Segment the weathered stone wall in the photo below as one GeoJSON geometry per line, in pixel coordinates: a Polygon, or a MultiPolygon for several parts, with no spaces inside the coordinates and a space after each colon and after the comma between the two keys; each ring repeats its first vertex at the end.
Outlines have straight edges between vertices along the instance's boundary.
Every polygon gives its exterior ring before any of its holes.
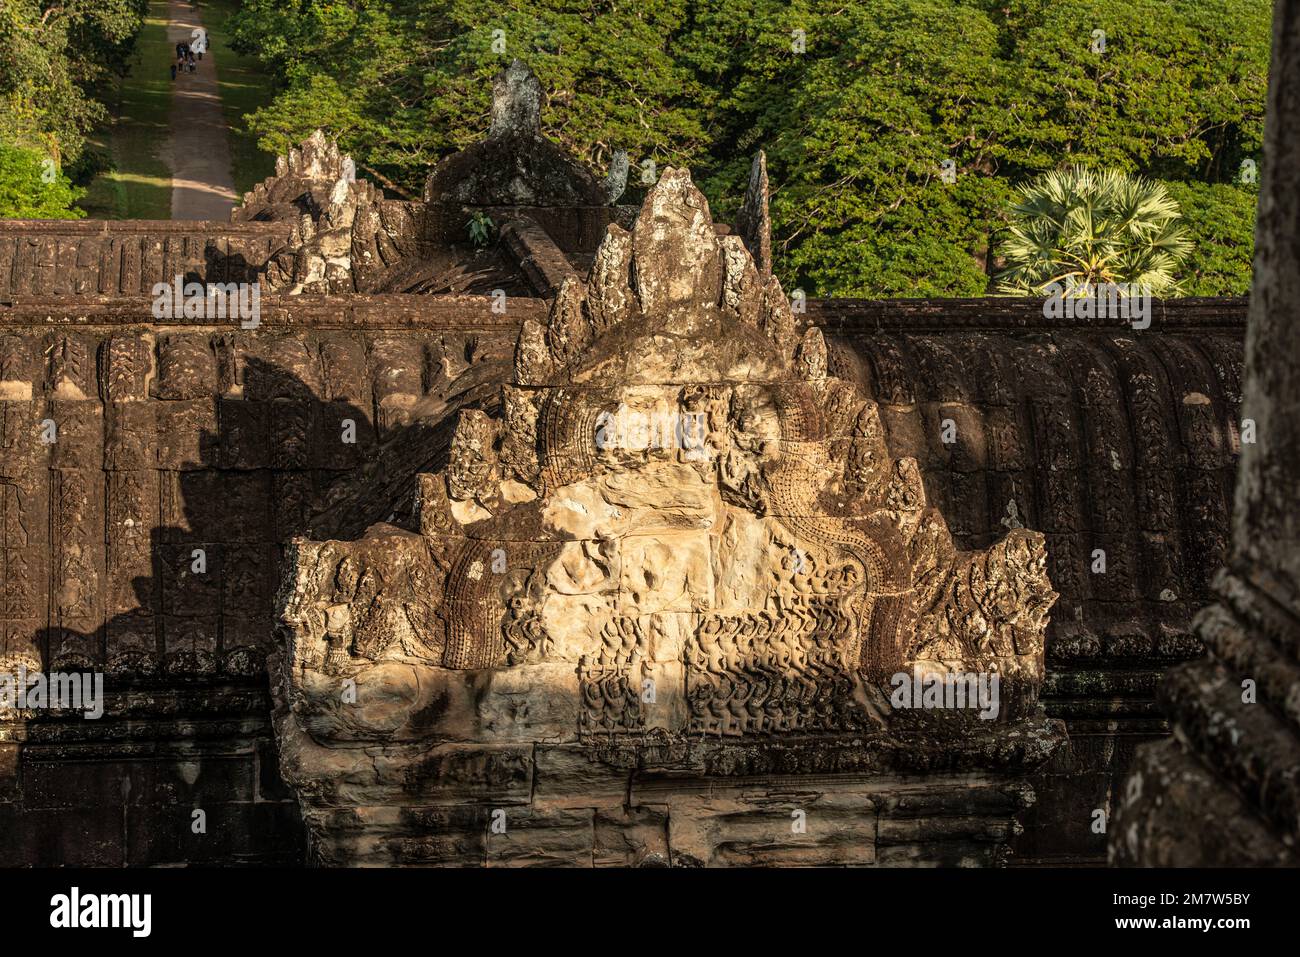
{"type": "Polygon", "coordinates": [[[1049,321],[1008,300],[945,301],[931,303],[810,303],[810,313],[852,349],[852,362],[880,403],[894,454],[915,456],[921,463],[929,496],[936,501],[963,548],[985,547],[1014,522],[1047,533],[1050,576],[1059,597],[1048,632],[1045,701],[1049,715],[1066,720],[1071,743],[1034,782],[1038,802],[1022,818],[1027,829],[1015,847],[1020,862],[1105,861],[1106,834],[1093,831],[1094,811],[1118,806],[1118,786],[1137,746],[1168,733],[1154,694],[1164,671],[1201,653],[1201,641],[1191,633],[1192,615],[1212,599],[1209,584],[1227,549],[1229,503],[1239,454],[1245,301],[1185,300],[1154,306],[1150,330],[1105,330],[1098,323],[1049,321]],[[954,444],[941,443],[941,423],[947,417],[957,425],[954,444]],[[1106,574],[1091,571],[1096,547],[1106,551],[1106,574]]]}
{"type": "MultiPolygon", "coordinates": [[[[95,863],[294,859],[302,850],[293,805],[279,783],[268,728],[263,657],[272,640],[270,612],[283,542],[294,534],[352,537],[392,513],[416,473],[442,467],[453,409],[484,398],[510,356],[518,323],[547,309],[541,300],[513,299],[505,316],[481,298],[343,297],[264,300],[260,329],[153,324],[147,301],[89,297],[78,303],[22,299],[0,315],[0,657],[106,669],[118,694],[101,722],[44,719],[6,724],[0,752],[0,852],[13,862],[95,863]],[[187,820],[192,807],[222,808],[206,844],[191,837],[187,820]],[[60,425],[57,443],[42,445],[37,425],[48,417],[60,425]],[[194,547],[207,551],[205,576],[188,572],[194,547]],[[338,440],[345,417],[358,425],[355,446],[338,440]]],[[[1051,327],[1035,314],[1037,304],[982,300],[968,303],[810,303],[809,316],[832,333],[831,372],[858,381],[879,403],[892,455],[917,457],[928,489],[963,548],[984,548],[1016,523],[1046,532],[1053,584],[1061,594],[1048,636],[1048,713],[1068,720],[1072,745],[1042,779],[1019,851],[1028,860],[1096,859],[1105,849],[1089,826],[1136,742],[1164,733],[1151,691],[1161,670],[1197,651],[1186,624],[1224,547],[1238,417],[1243,304],[1186,301],[1158,307],[1150,331],[1051,327]],[[1090,573],[1091,549],[1107,552],[1107,575],[1090,573]],[[945,417],[958,425],[953,445],[939,439],[945,417]]],[[[23,292],[56,294],[62,274],[27,252],[23,274],[46,276],[23,292]]],[[[164,251],[143,256],[159,282],[173,268],[164,251]]]]}
{"type": "Polygon", "coordinates": [[[496,340],[485,300],[426,300],[414,309],[389,301],[263,303],[263,329],[152,324],[148,298],[86,302],[70,312],[66,301],[0,309],[0,659],[6,667],[106,671],[110,704],[102,720],[40,716],[0,723],[0,858],[7,863],[165,863],[192,860],[301,860],[297,805],[281,786],[271,738],[264,657],[272,641],[272,605],[283,543],[319,516],[364,524],[385,517],[383,470],[396,475],[436,461],[444,444],[410,425],[424,411],[438,412],[467,398],[444,390],[455,379],[471,396],[476,370],[489,363],[496,340]],[[192,835],[188,815],[197,806],[208,812],[208,837],[192,835]],[[355,422],[355,444],[340,441],[345,419],[355,422]],[[40,441],[46,419],[57,425],[56,442],[40,441]],[[206,570],[194,573],[194,549],[203,549],[206,570]]]}
{"type": "Polygon", "coordinates": [[[281,781],[268,716],[269,703],[263,683],[191,682],[174,690],[139,687],[132,693],[111,693],[107,714],[96,722],[77,718],[0,723],[0,861],[6,866],[97,866],[265,863],[295,864],[304,860],[304,838],[298,805],[281,781]],[[206,814],[206,834],[193,833],[193,810],[206,814]]]}
{"type": "Polygon", "coordinates": [[[0,220],[0,302],[15,297],[79,297],[148,295],[157,282],[171,283],[178,274],[190,281],[217,282],[249,282],[274,251],[290,237],[289,224],[162,221],[38,221],[0,220]]]}

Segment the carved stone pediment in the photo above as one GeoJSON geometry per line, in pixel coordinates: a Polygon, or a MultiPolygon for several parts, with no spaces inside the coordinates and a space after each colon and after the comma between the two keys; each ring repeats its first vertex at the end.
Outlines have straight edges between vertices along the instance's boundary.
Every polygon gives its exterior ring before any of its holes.
{"type": "MultiPolygon", "coordinates": [[[[707,767],[733,743],[751,743],[750,767],[773,770],[793,751],[804,770],[987,764],[1014,739],[1021,755],[1044,752],[1053,734],[1037,709],[1047,615],[1056,596],[1047,578],[1043,535],[1016,527],[988,550],[960,552],[941,514],[929,505],[916,460],[890,456],[876,405],[850,383],[831,376],[821,330],[799,333],[777,279],[757,267],[741,237],[717,235],[706,201],[684,170],[668,169],[650,193],[632,230],[611,226],[585,281],[567,280],[551,304],[547,325],[526,321],[517,341],[513,381],[501,385],[500,414],[461,412],[445,473],[421,475],[417,512],[409,527],[375,526],[360,542],[296,542],[280,601],[287,642],[282,668],[280,733],[288,777],[305,795],[318,793],[342,754],[381,750],[393,773],[419,765],[427,748],[559,745],[611,766],[707,767]],[[972,695],[966,706],[921,706],[922,679],[972,695]],[[915,699],[896,694],[904,678],[917,680],[915,699]],[[975,701],[980,682],[995,700],[981,711],[975,701]]],[[[420,802],[420,786],[403,791],[381,774],[365,801],[420,802]]]]}

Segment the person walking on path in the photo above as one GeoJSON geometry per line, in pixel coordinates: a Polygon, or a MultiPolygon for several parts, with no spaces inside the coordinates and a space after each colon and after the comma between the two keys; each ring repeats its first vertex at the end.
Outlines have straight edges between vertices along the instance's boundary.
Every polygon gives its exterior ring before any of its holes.
{"type": "Polygon", "coordinates": [[[222,105],[221,91],[218,85],[219,56],[205,57],[199,64],[197,54],[211,43],[211,36],[194,6],[184,0],[169,0],[167,7],[167,39],[172,45],[183,44],[193,56],[192,67],[189,58],[177,69],[188,74],[173,85],[168,119],[169,133],[165,154],[171,171],[171,218],[175,220],[202,220],[227,221],[237,198],[232,174],[229,135],[229,122],[222,105]]]}

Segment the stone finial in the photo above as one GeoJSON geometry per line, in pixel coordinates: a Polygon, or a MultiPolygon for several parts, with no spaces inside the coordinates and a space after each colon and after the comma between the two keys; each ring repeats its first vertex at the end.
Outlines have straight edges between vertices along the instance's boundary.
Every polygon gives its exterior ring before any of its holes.
{"type": "Polygon", "coordinates": [[[796,324],[789,301],[785,295],[778,279],[773,275],[767,275],[760,320],[761,328],[782,354],[788,357],[795,349],[796,324]]]}
{"type": "Polygon", "coordinates": [[[770,274],[772,266],[771,251],[771,225],[769,209],[769,188],[764,151],[759,150],[755,155],[752,163],[750,178],[742,207],[736,219],[735,228],[753,257],[760,275],[770,274]]]}
{"type": "Polygon", "coordinates": [[[598,248],[589,273],[587,287],[587,308],[594,330],[598,334],[617,325],[627,317],[631,307],[630,274],[632,255],[631,234],[615,223],[607,227],[606,236],[598,248]]]}
{"type": "Polygon", "coordinates": [[[687,170],[667,167],[647,196],[632,230],[634,290],[643,313],[685,320],[674,324],[685,330],[693,327],[692,321],[717,304],[720,298],[723,271],[719,245],[707,201],[694,185],[687,170]]]}
{"type": "Polygon", "coordinates": [[[356,178],[354,159],[340,151],[336,141],[319,129],[277,161],[276,172],[245,195],[243,204],[231,212],[232,222],[259,221],[293,223],[293,229],[284,246],[274,252],[261,273],[267,290],[287,294],[360,291],[370,279],[398,257],[412,230],[394,216],[387,223],[379,211],[384,196],[369,181],[356,178]],[[380,248],[387,250],[381,260],[380,248]]]}
{"type": "Polygon", "coordinates": [[[617,185],[617,176],[604,183],[566,150],[541,135],[542,88],[539,80],[523,62],[516,60],[494,77],[491,123],[487,137],[438,163],[426,180],[423,195],[424,202],[462,206],[507,206],[562,207],[610,205],[606,194],[617,185]]]}
{"type": "MultiPolygon", "coordinates": [[[[558,364],[568,364],[598,338],[634,316],[647,317],[672,335],[701,334],[722,319],[737,320],[766,334],[786,363],[791,360],[799,339],[791,309],[774,275],[760,276],[745,244],[738,235],[717,236],[705,197],[693,184],[687,170],[668,168],[645,198],[631,232],[612,224],[596,253],[585,283],[572,276],[560,283],[544,338],[536,346],[558,364]]],[[[819,333],[811,333],[805,353],[804,377],[820,381],[827,376],[826,350],[819,333]]],[[[522,384],[531,382],[533,343],[526,343],[522,384]]]]}
{"type": "Polygon", "coordinates": [[[612,158],[609,170],[602,185],[606,202],[612,206],[621,197],[626,189],[629,170],[629,159],[626,150],[619,149],[612,158]]]}
{"type": "Polygon", "coordinates": [[[297,146],[276,159],[275,174],[264,180],[243,196],[243,204],[231,212],[232,222],[256,220],[282,221],[299,219],[302,213],[315,215],[329,206],[342,203],[352,187],[361,192],[369,192],[369,185],[364,181],[356,182],[355,165],[351,157],[341,153],[336,141],[318,128],[297,146]]]}
{"type": "Polygon", "coordinates": [[[452,439],[447,474],[449,495],[455,500],[475,499],[487,493],[494,477],[497,459],[494,447],[497,436],[497,422],[480,409],[461,410],[452,439]]]}
{"type": "Polygon", "coordinates": [[[300,146],[296,153],[299,166],[298,174],[311,178],[331,179],[341,177],[342,165],[342,157],[334,140],[327,136],[322,129],[317,128],[300,146]]]}
{"type": "Polygon", "coordinates": [[[489,139],[512,134],[537,134],[540,130],[541,84],[533,72],[520,59],[515,59],[509,67],[499,72],[493,80],[493,101],[489,139]]]}
{"type": "Polygon", "coordinates": [[[822,331],[816,327],[810,327],[804,333],[796,354],[799,370],[805,379],[815,382],[826,380],[828,364],[828,351],[822,331]]]}
{"type": "Polygon", "coordinates": [[[514,360],[515,383],[521,385],[539,385],[545,382],[553,370],[553,360],[547,342],[546,329],[534,320],[525,318],[516,345],[514,360]]]}
{"type": "Polygon", "coordinates": [[[590,343],[592,336],[591,323],[583,309],[585,294],[582,282],[572,275],[563,280],[550,309],[547,333],[547,344],[551,355],[561,362],[567,362],[580,353],[590,343]]]}
{"type": "Polygon", "coordinates": [[[753,260],[742,239],[733,233],[719,238],[724,264],[724,276],[722,302],[724,312],[754,327],[759,327],[764,287],[764,282],[760,277],[753,260]]]}

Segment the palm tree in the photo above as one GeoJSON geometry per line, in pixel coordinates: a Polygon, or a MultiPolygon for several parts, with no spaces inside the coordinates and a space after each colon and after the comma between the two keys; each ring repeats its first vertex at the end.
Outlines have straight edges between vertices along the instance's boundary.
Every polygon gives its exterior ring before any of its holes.
{"type": "Polygon", "coordinates": [[[1181,211],[1162,184],[1116,171],[1095,171],[1078,167],[1046,173],[1020,188],[1020,199],[1012,206],[1009,233],[998,249],[1009,267],[998,277],[997,292],[1010,295],[1052,294],[1064,289],[1066,295],[1083,294],[1100,284],[1133,285],[1148,288],[1151,295],[1166,296],[1181,291],[1174,272],[1192,248],[1181,227],[1181,211]]]}

